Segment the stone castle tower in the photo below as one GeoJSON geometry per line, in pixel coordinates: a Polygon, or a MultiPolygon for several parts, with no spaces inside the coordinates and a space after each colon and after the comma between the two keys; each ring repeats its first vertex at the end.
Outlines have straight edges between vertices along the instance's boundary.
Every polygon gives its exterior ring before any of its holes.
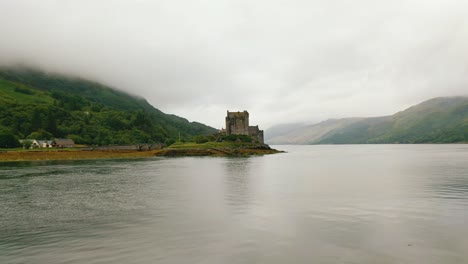
{"type": "Polygon", "coordinates": [[[239,112],[231,112],[227,111],[226,124],[226,134],[229,135],[233,134],[236,135],[246,135],[251,136],[254,140],[260,142],[258,143],[264,144],[264,135],[263,130],[259,130],[259,126],[249,126],[249,114],[247,111],[239,112]]]}

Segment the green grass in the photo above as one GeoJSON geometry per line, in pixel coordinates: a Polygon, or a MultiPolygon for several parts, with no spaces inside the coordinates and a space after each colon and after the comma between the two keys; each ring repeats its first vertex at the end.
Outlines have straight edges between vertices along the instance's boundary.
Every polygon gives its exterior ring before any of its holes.
{"type": "Polygon", "coordinates": [[[5,80],[0,79],[0,101],[5,103],[34,104],[53,104],[53,98],[49,96],[45,93],[37,90],[38,89],[33,89],[25,85],[5,80]],[[16,91],[16,87],[26,91],[30,94],[23,93],[16,91]]]}

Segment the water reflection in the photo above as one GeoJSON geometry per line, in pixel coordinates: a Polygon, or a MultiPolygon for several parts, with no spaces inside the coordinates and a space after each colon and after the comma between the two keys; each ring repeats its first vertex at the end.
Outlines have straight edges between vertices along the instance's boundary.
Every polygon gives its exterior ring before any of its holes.
{"type": "Polygon", "coordinates": [[[249,205],[253,201],[251,196],[253,180],[255,180],[251,178],[255,176],[251,172],[251,158],[229,158],[224,161],[226,190],[225,197],[227,204],[231,207],[234,212],[239,213],[243,212],[247,210],[249,205]]]}
{"type": "Polygon", "coordinates": [[[138,160],[25,163],[0,164],[0,263],[269,263],[435,263],[468,263],[468,228],[468,165],[466,161],[468,146],[308,146],[286,147],[289,154],[247,158],[161,158],[138,160]]]}

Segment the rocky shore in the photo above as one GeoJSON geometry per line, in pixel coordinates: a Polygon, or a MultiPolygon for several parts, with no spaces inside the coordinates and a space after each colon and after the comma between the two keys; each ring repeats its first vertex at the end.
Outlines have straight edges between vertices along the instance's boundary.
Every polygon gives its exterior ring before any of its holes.
{"type": "Polygon", "coordinates": [[[260,145],[226,146],[200,147],[195,146],[177,147],[163,149],[155,153],[156,156],[239,156],[262,155],[279,153],[283,152],[271,148],[267,145],[262,144],[260,145]]]}

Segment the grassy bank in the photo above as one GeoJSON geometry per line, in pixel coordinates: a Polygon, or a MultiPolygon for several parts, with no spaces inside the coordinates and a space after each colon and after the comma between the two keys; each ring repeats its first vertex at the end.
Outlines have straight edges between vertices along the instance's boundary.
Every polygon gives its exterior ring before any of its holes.
{"type": "Polygon", "coordinates": [[[167,148],[163,149],[147,151],[125,150],[118,150],[106,151],[98,150],[64,149],[54,149],[34,150],[14,149],[4,150],[0,151],[0,161],[23,161],[46,160],[69,160],[92,159],[133,158],[157,156],[167,156],[171,157],[178,156],[239,156],[260,155],[280,153],[280,151],[273,149],[266,145],[237,142],[209,142],[200,144],[189,142],[191,143],[176,143],[167,148]]]}
{"type": "Polygon", "coordinates": [[[161,150],[156,153],[157,156],[239,156],[260,155],[280,153],[282,152],[271,148],[267,145],[263,144],[250,143],[242,142],[208,142],[199,144],[192,142],[186,143],[176,143],[167,148],[161,150]]]}
{"type": "Polygon", "coordinates": [[[120,158],[143,157],[149,157],[155,155],[155,151],[132,151],[128,150],[114,151],[88,151],[76,149],[75,150],[71,149],[64,150],[41,150],[40,151],[36,150],[24,151],[26,150],[14,150],[4,151],[0,152],[0,161],[23,161],[46,160],[69,160],[92,159],[101,159],[120,158]]]}

